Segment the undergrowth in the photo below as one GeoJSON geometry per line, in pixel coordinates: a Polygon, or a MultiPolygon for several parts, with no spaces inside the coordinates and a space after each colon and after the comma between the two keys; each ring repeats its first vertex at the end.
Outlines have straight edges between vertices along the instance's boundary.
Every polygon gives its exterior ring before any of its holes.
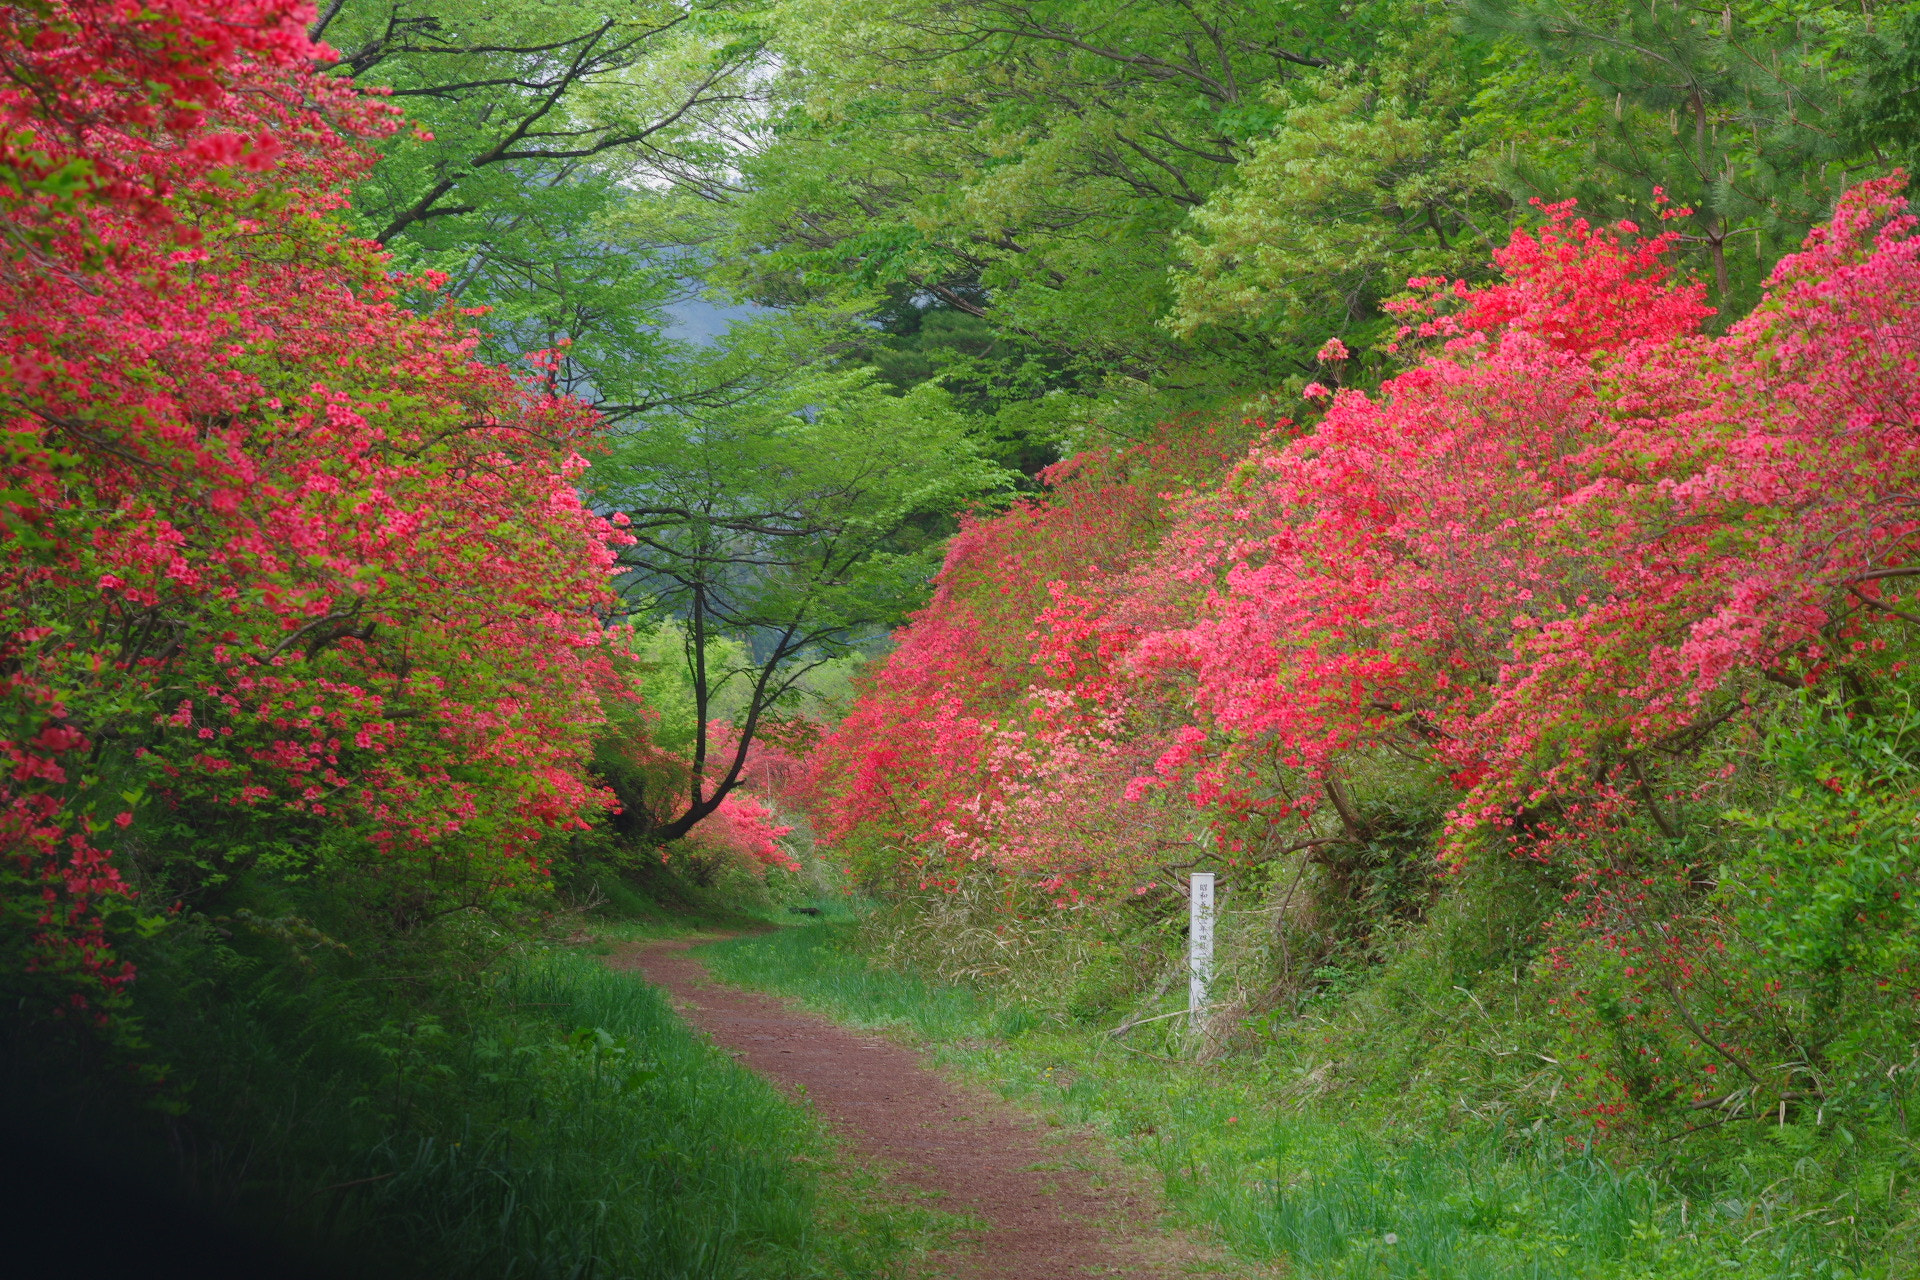
{"type": "MultiPolygon", "coordinates": [[[[873,926],[843,921],[714,944],[701,953],[719,978],[797,997],[843,1021],[899,1032],[925,1044],[935,1057],[1066,1123],[1094,1125],[1157,1174],[1174,1208],[1251,1260],[1287,1259],[1302,1280],[1672,1280],[1733,1275],[1771,1280],[1906,1276],[1899,1233],[1866,1244],[1828,1199],[1791,1193],[1795,1170],[1831,1193],[1832,1170],[1808,1163],[1812,1117],[1744,1136],[1743,1148],[1692,1160],[1685,1175],[1660,1153],[1624,1159],[1543,1118],[1491,1111],[1473,1091],[1487,1074],[1462,1072],[1450,1058],[1391,1047],[1396,1034],[1433,1046],[1441,1037],[1436,1008],[1410,1013],[1415,970],[1432,977],[1432,958],[1411,950],[1396,972],[1367,974],[1287,1015],[1245,1019],[1240,1047],[1196,1061],[1171,1018],[1114,1037],[1120,1019],[1073,1016],[1069,980],[1051,981],[1044,967],[1019,968],[1019,983],[959,984],[869,964],[873,926]]],[[[1461,990],[1450,1027],[1471,1019],[1476,996],[1461,990]]]]}
{"type": "MultiPolygon", "coordinates": [[[[689,1031],[652,987],[586,953],[512,940],[479,953],[445,939],[419,956],[362,956],[338,949],[289,950],[289,935],[248,918],[174,928],[147,951],[136,997],[142,1043],[130,1059],[115,1059],[48,1026],[0,1026],[0,1082],[7,1129],[29,1135],[36,1148],[67,1153],[77,1170],[115,1171],[118,1196],[176,1205],[205,1219],[193,1255],[210,1259],[221,1239],[250,1233],[318,1275],[543,1280],[733,1280],[893,1276],[911,1263],[934,1219],[876,1199],[872,1177],[844,1164],[814,1118],[689,1031]],[[128,1090],[129,1063],[142,1064],[144,1085],[128,1090]]],[[[676,918],[655,913],[625,929],[655,932],[676,918]]],[[[599,927],[623,927],[602,903],[599,927]]]]}

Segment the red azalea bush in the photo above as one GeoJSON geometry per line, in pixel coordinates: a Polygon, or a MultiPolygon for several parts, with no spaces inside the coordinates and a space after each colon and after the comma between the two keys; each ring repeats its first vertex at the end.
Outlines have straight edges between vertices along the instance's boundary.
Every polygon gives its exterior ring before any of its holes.
{"type": "MultiPolygon", "coordinates": [[[[1052,575],[1047,604],[994,626],[1035,631],[1026,678],[990,661],[952,583],[972,573],[966,599],[1034,601],[1035,588],[979,558],[979,535],[956,542],[936,604],[914,622],[835,738],[829,832],[847,843],[888,840],[934,870],[982,858],[1066,890],[1145,891],[1171,849],[1234,861],[1305,847],[1340,881],[1342,847],[1375,857],[1396,789],[1453,798],[1437,851],[1447,864],[1514,855],[1546,863],[1572,891],[1541,970],[1569,1036],[1566,1071],[1596,1120],[1731,1097],[1802,1098],[1831,1041],[1839,989],[1885,1024],[1910,1026],[1916,981],[1907,961],[1818,988],[1793,949],[1755,935],[1756,903],[1786,883],[1788,838],[1726,885],[1720,808],[1778,784],[1775,757],[1754,747],[1793,689],[1874,707],[1901,678],[1894,631],[1920,525],[1920,238],[1897,179],[1862,184],[1772,277],[1764,302],[1717,337],[1703,333],[1702,288],[1667,276],[1660,260],[1672,237],[1589,225],[1563,205],[1497,256],[1506,280],[1480,290],[1422,280],[1406,309],[1410,367],[1372,393],[1339,390],[1312,430],[1261,439],[1220,483],[1179,499],[1164,534],[1109,568],[1087,557],[1052,575]]],[[[1838,853],[1803,875],[1852,886],[1864,875],[1838,853]]],[[[1792,833],[1807,821],[1790,805],[1750,823],[1792,833]]],[[[1039,504],[1018,516],[1044,540],[1053,517],[1039,504]]],[[[1907,956],[1913,939],[1891,936],[1876,955],[1907,956]]],[[[1911,866],[1875,874],[1911,892],[1911,866]]]]}
{"type": "Polygon", "coordinates": [[[1044,722],[1027,724],[1038,642],[1035,621],[1069,585],[1110,576],[1150,549],[1164,531],[1172,497],[1212,478],[1243,446],[1244,434],[1195,421],[1170,425],[1156,440],[1122,449],[1084,453],[1045,470],[1046,498],[1022,500],[998,517],[967,517],[950,546],[930,604],[895,636],[896,648],[865,675],[853,711],[812,748],[806,798],[823,835],[849,852],[862,876],[939,881],[950,864],[988,855],[982,840],[1013,789],[1024,801],[1039,797],[1016,781],[1015,770],[1034,753],[1024,736],[1029,729],[1049,740],[1056,732],[1044,722]]]}
{"type": "Polygon", "coordinates": [[[699,845],[731,855],[747,864],[798,872],[800,865],[778,841],[793,830],[792,826],[779,823],[770,809],[750,793],[737,789],[725,796],[714,813],[694,828],[688,839],[699,845]]]}
{"type": "MultiPolygon", "coordinates": [[[[800,761],[778,743],[758,734],[748,745],[741,785],[727,794],[713,813],[693,828],[686,839],[695,846],[730,858],[745,866],[798,871],[801,866],[780,841],[795,828],[779,822],[768,801],[791,803],[800,761]]],[[[708,724],[709,759],[722,769],[738,752],[739,730],[723,719],[708,724]]]]}
{"type": "MultiPolygon", "coordinates": [[[[840,841],[887,841],[912,851],[927,882],[968,859],[1047,877],[1054,890],[1149,890],[1168,849],[1244,859],[1302,847],[1343,882],[1340,848],[1370,852],[1397,837],[1374,817],[1396,790],[1453,796],[1438,852],[1454,867],[1483,856],[1524,856],[1572,888],[1541,965],[1573,1103],[1603,1127],[1629,1115],[1696,1123],[1694,1107],[1782,1106],[1882,1080],[1915,1009],[1908,854],[1860,854],[1859,807],[1788,800],[1745,823],[1773,836],[1763,849],[1720,823],[1717,810],[1798,777],[1779,746],[1756,750],[1769,718],[1804,716],[1789,690],[1884,718],[1904,666],[1888,648],[1920,527],[1920,238],[1897,179],[1863,183],[1773,276],[1762,304],[1719,336],[1706,336],[1702,289],[1660,267],[1671,237],[1586,225],[1564,204],[1497,256],[1506,280],[1476,291],[1428,279],[1405,306],[1410,367],[1373,394],[1340,390],[1309,432],[1268,434],[1217,485],[1180,497],[1166,526],[1114,561],[1070,557],[1038,607],[1035,586],[979,556],[980,534],[956,542],[936,601],[907,631],[831,744],[847,783],[828,808],[840,841]],[[967,608],[980,599],[1018,602],[992,629],[1033,632],[1027,673],[990,659],[967,608]],[[1811,965],[1811,937],[1850,957],[1874,934],[1871,969],[1811,965]]],[[[1017,516],[1043,542],[1055,517],[1038,504],[1017,516]]],[[[1861,785],[1881,808],[1911,809],[1905,793],[1861,785]]]]}
{"type": "Polygon", "coordinates": [[[311,70],[319,52],[303,34],[312,6],[289,0],[56,1],[0,14],[0,253],[1,377],[6,387],[0,621],[7,695],[0,733],[0,887],[9,971],[37,973],[81,1006],[111,993],[131,976],[111,948],[112,917],[202,893],[249,872],[336,877],[401,928],[541,881],[541,838],[604,804],[581,770],[606,670],[596,651],[617,533],[582,507],[571,482],[594,426],[587,409],[471,359],[475,340],[458,312],[419,316],[398,308],[375,246],[345,241],[329,216],[370,156],[359,140],[391,127],[392,112],[311,70]],[[128,878],[167,895],[138,905],[128,878]]]}
{"type": "Polygon", "coordinates": [[[1919,462],[1911,431],[1917,335],[1914,225],[1893,181],[1858,187],[1802,253],[1780,264],[1765,303],[1718,340],[1697,335],[1698,288],[1661,282],[1651,243],[1589,228],[1561,208],[1541,240],[1580,251],[1546,253],[1527,235],[1499,259],[1513,281],[1470,297],[1442,351],[1370,396],[1342,392],[1317,430],[1283,449],[1257,450],[1231,489],[1197,504],[1164,549],[1164,572],[1208,586],[1194,621],[1148,631],[1131,651],[1131,669],[1147,678],[1190,678],[1198,730],[1166,758],[1205,803],[1245,768],[1276,760],[1314,784],[1338,770],[1342,754],[1387,746],[1426,757],[1469,792],[1455,814],[1459,841],[1513,827],[1547,857],[1556,813],[1617,803],[1621,786],[1644,789],[1649,755],[1734,716],[1756,681],[1817,679],[1862,656],[1870,641],[1853,637],[1859,600],[1904,570],[1916,526],[1907,512],[1919,462]]]}
{"type": "MultiPolygon", "coordinates": [[[[880,822],[929,848],[951,839],[956,789],[927,781],[946,773],[967,778],[968,797],[1038,785],[1045,804],[1014,814],[983,838],[1001,847],[1025,845],[1041,809],[1066,804],[1100,811],[1172,790],[1209,813],[1230,841],[1247,814],[1307,814],[1339,793],[1342,762],[1388,748],[1420,760],[1467,793],[1455,812],[1456,851],[1497,832],[1546,857],[1566,815],[1616,807],[1645,787],[1648,751],[1726,721],[1758,681],[1819,679],[1871,647],[1847,619],[1905,567],[1913,534],[1916,244],[1897,180],[1858,187],[1801,253],[1781,263],[1766,301],[1721,338],[1701,336],[1701,287],[1667,279],[1659,259],[1671,237],[1589,226],[1564,205],[1497,256],[1508,280],[1481,290],[1438,290],[1419,333],[1437,345],[1374,395],[1342,390],[1312,432],[1257,444],[1222,485],[1188,497],[1158,547],[1120,572],[1055,574],[1027,692],[1008,698],[1015,677],[987,662],[949,582],[970,572],[1030,600],[1033,587],[980,562],[977,534],[956,541],[936,604],[913,624],[840,735],[875,744],[852,758],[831,831],[880,822]],[[1101,741],[1142,750],[1141,707],[1158,742],[1149,769],[1088,769],[1101,741]],[[1052,740],[994,756],[988,739],[1027,717],[1054,727],[1052,740]],[[887,771],[898,759],[917,785],[902,788],[887,771]]],[[[1038,507],[1018,517],[1041,528],[1051,515],[1038,507]]]]}

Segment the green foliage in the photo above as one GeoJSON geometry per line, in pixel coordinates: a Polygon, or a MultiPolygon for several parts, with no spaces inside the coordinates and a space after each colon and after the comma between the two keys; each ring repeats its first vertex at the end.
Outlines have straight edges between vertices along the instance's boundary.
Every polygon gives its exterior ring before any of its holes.
{"type": "Polygon", "coordinates": [[[1086,398],[1073,393],[1077,384],[1059,355],[996,326],[986,318],[898,285],[886,290],[886,301],[868,315],[880,334],[858,343],[848,358],[873,366],[880,380],[900,394],[934,379],[952,393],[957,407],[977,419],[974,432],[988,458],[1031,481],[1085,430],[1086,398]]]}
{"type": "Polygon", "coordinates": [[[808,673],[851,659],[923,601],[955,513],[1004,491],[1012,477],[982,457],[967,423],[942,387],[924,382],[902,395],[889,394],[868,369],[815,369],[803,370],[775,392],[746,396],[723,408],[665,410],[636,419],[611,437],[608,457],[592,473],[599,500],[629,516],[636,544],[626,550],[620,586],[633,613],[682,638],[679,671],[654,677],[684,691],[691,707],[672,707],[677,723],[691,719],[692,803],[659,837],[678,839],[737,786],[756,737],[777,717],[805,710],[808,673]],[[736,734],[715,752],[709,724],[730,709],[736,734]]]}
{"type": "Polygon", "coordinates": [[[1720,869],[1717,898],[1727,905],[1734,929],[1753,954],[1754,980],[1769,994],[1784,1037],[1813,1071],[1826,1110],[1888,1124],[1904,1113],[1920,1024],[1912,993],[1920,952],[1920,715],[1908,687],[1896,686],[1868,705],[1807,697],[1804,712],[1769,736],[1763,756],[1785,793],[1765,812],[1733,811],[1726,816],[1747,838],[1736,840],[1720,869]]]}
{"type": "MultiPolygon", "coordinates": [[[[662,750],[682,755],[691,753],[699,721],[695,706],[695,688],[689,674],[696,665],[687,652],[689,636],[686,626],[670,618],[654,620],[650,629],[632,628],[625,643],[638,661],[637,691],[653,714],[649,737],[662,750]]],[[[755,674],[749,650],[739,641],[725,635],[709,636],[702,659],[709,674],[706,717],[736,722],[750,698],[745,684],[755,674]]]]}
{"type": "Polygon", "coordinates": [[[1920,149],[1920,8],[1904,4],[1883,13],[1881,18],[1858,36],[1853,52],[1863,71],[1860,92],[1844,107],[1844,128],[1849,141],[1857,147],[1911,167],[1920,149]]]}
{"type": "Polygon", "coordinates": [[[1710,10],[1672,4],[1593,6],[1524,0],[1473,0],[1465,9],[1465,29],[1525,46],[1553,71],[1580,81],[1579,110],[1558,124],[1545,114],[1561,104],[1540,104],[1531,123],[1540,142],[1557,137],[1561,145],[1515,150],[1510,178],[1516,188],[1550,202],[1575,197],[1590,216],[1655,224],[1654,187],[1696,214],[1680,225],[1694,262],[1714,283],[1713,301],[1731,316],[1750,308],[1773,261],[1794,248],[1872,158],[1850,143],[1843,123],[1858,76],[1847,49],[1866,23],[1865,11],[1840,4],[1746,3],[1710,10]]]}
{"type": "Polygon", "coordinates": [[[1475,277],[1508,232],[1512,201],[1497,181],[1496,150],[1505,143],[1474,110],[1474,92],[1484,71],[1479,53],[1436,20],[1402,33],[1389,32],[1372,62],[1331,67],[1304,81],[1271,84],[1265,92],[1279,119],[1252,143],[1231,179],[1192,212],[1177,242],[1184,263],[1175,277],[1175,300],[1164,324],[1186,336],[1206,325],[1250,328],[1279,346],[1295,369],[1311,368],[1313,353],[1329,335],[1340,334],[1353,346],[1371,345],[1388,321],[1377,306],[1414,276],[1475,277]]]}
{"type": "MultiPolygon", "coordinates": [[[[1724,314],[1736,314],[1843,187],[1907,154],[1901,115],[1912,103],[1907,10],[1875,15],[1837,3],[1747,3],[1714,9],[1482,0],[1462,10],[1407,2],[1236,5],[1027,3],[849,5],[841,0],[786,0],[772,8],[767,38],[783,59],[767,126],[743,163],[749,191],[730,203],[732,254],[717,264],[720,277],[768,303],[832,300],[893,324],[907,298],[938,303],[938,333],[879,343],[870,358],[896,386],[944,372],[970,411],[1000,416],[1023,399],[1072,445],[1101,430],[1133,435],[1168,412],[1240,401],[1264,413],[1298,413],[1297,389],[1328,374],[1313,355],[1334,334],[1363,350],[1392,328],[1379,307],[1415,275],[1477,276],[1533,196],[1550,203],[1576,196],[1591,217],[1658,222],[1654,186],[1696,212],[1678,224],[1684,261],[1710,277],[1724,314]]],[[[1346,369],[1349,383],[1377,380],[1392,364],[1378,356],[1346,369]]]]}
{"type": "Polygon", "coordinates": [[[1159,326],[1169,304],[1175,234],[1248,152],[1247,142],[1278,114],[1260,91],[1371,49],[1380,24],[1398,21],[1387,4],[1113,5],[993,3],[955,6],[908,0],[878,8],[825,0],[791,0],[777,8],[774,38],[790,73],[779,86],[770,144],[747,162],[752,194],[740,203],[739,241],[771,251],[739,259],[731,274],[762,296],[861,296],[892,288],[930,296],[959,311],[980,316],[1060,372],[1061,389],[1081,402],[1080,415],[1124,429],[1169,403],[1205,403],[1266,378],[1267,346],[1222,329],[1182,344],[1159,326]]]}
{"type": "Polygon", "coordinates": [[[565,349],[555,380],[612,415],[717,392],[717,385],[680,380],[682,352],[659,335],[663,306],[693,291],[711,226],[697,200],[674,199],[664,188],[711,193],[731,164],[727,139],[752,115],[761,42],[751,6],[722,0],[686,5],[630,0],[585,11],[539,0],[351,0],[330,7],[320,33],[338,49],[338,72],[390,91],[411,122],[384,145],[382,161],[354,192],[354,214],[365,234],[389,248],[408,268],[442,270],[461,303],[489,307],[490,355],[500,358],[535,349],[565,349]]]}
{"type": "Polygon", "coordinates": [[[1392,325],[1378,307],[1412,275],[1477,276],[1528,198],[1577,198],[1592,215],[1655,221],[1654,185],[1698,212],[1680,225],[1684,250],[1732,313],[1845,184],[1907,154],[1900,122],[1912,99],[1907,9],[1875,16],[1835,3],[1748,3],[1715,10],[1481,0],[1460,13],[1403,0],[1359,4],[982,3],[706,0],[683,8],[630,0],[605,12],[443,0],[348,0],[325,24],[345,71],[390,88],[420,127],[397,134],[356,198],[356,217],[407,264],[444,269],[459,300],[486,305],[495,350],[562,349],[556,380],[618,418],[672,405],[720,410],[784,383],[779,320],[748,325],[723,352],[690,351],[662,338],[663,307],[715,283],[775,307],[832,313],[831,358],[867,362],[897,391],[939,378],[995,459],[1027,475],[1103,430],[1135,435],[1168,411],[1253,399],[1261,413],[1292,412],[1325,338],[1342,334],[1361,355],[1344,379],[1365,384],[1391,365],[1368,351],[1392,325]],[[843,325],[862,311],[888,336],[843,325]]]}
{"type": "Polygon", "coordinates": [[[1316,949],[1324,956],[1362,962],[1377,933],[1420,919],[1440,893],[1442,870],[1434,854],[1448,799],[1431,788],[1378,786],[1368,789],[1363,800],[1355,800],[1344,782],[1333,789],[1341,797],[1342,829],[1338,836],[1323,840],[1298,863],[1276,865],[1275,874],[1298,876],[1310,866],[1315,872],[1308,894],[1316,949]]]}

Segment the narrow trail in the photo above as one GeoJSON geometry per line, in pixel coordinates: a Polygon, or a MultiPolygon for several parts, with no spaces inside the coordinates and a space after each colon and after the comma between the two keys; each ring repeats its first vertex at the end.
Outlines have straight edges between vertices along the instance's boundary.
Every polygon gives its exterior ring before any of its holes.
{"type": "Polygon", "coordinates": [[[634,943],[609,959],[666,989],[689,1022],[791,1095],[803,1096],[856,1151],[887,1167],[895,1180],[934,1195],[937,1208],[978,1218],[985,1227],[959,1234],[965,1250],[938,1259],[954,1280],[1062,1280],[1086,1276],[1167,1277],[1208,1269],[1205,1252],[1153,1231],[1149,1198],[1120,1179],[1101,1178],[1077,1135],[1045,1126],[984,1091],[955,1084],[928,1068],[915,1053],[880,1036],[854,1032],[778,998],[716,984],[688,950],[693,940],[634,943]]]}

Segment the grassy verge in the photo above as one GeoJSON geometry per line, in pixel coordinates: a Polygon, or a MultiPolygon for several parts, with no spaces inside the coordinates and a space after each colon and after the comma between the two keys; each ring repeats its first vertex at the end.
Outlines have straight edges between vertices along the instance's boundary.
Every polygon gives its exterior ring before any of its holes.
{"type": "Polygon", "coordinates": [[[1363,1108],[1319,1094],[1290,1055],[1249,1053],[1200,1064],[1128,1049],[1097,1025],[1036,1016],[1029,1007],[980,991],[873,968],[855,950],[850,926],[830,923],[714,944],[702,953],[718,977],[795,997],[841,1020],[909,1035],[938,1059],[1068,1123],[1092,1124],[1109,1136],[1124,1155],[1155,1170],[1175,1211],[1216,1232],[1234,1252],[1253,1260],[1287,1260],[1301,1280],[1676,1280],[1732,1276],[1786,1280],[1896,1274],[1880,1267],[1858,1272],[1823,1249],[1819,1235],[1792,1221],[1755,1220],[1751,1204],[1734,1195],[1687,1196],[1643,1169],[1614,1167],[1540,1129],[1516,1130],[1494,1123],[1441,1128],[1410,1123],[1389,1105],[1363,1108]]]}
{"type": "MultiPolygon", "coordinates": [[[[932,1215],[883,1201],[869,1177],[840,1162],[830,1139],[807,1112],[692,1034],[650,986],[573,949],[527,948],[459,982],[396,982],[392,968],[343,960],[314,972],[286,962],[268,939],[208,937],[151,958],[140,991],[147,1063],[165,1064],[166,1082],[132,1089],[127,1067],[33,1029],[0,1029],[0,1074],[9,1126],[82,1171],[119,1171],[113,1202],[160,1200],[198,1215],[203,1238],[169,1246],[193,1251],[250,1233],[276,1257],[299,1259],[313,1275],[598,1280],[743,1280],[904,1275],[937,1225],[932,1215]]],[[[91,1215],[102,1208],[97,1188],[74,1187],[68,1199],[91,1215]]],[[[187,1273],[150,1252],[141,1274],[187,1273]]]]}
{"type": "Polygon", "coordinates": [[[716,884],[698,885],[649,858],[635,859],[618,871],[606,866],[579,869],[568,884],[568,896],[586,908],[593,934],[635,938],[651,936],[678,936],[714,929],[754,929],[793,919],[785,904],[793,886],[774,886],[770,880],[790,878],[777,871],[755,878],[729,866],[716,884]]]}

